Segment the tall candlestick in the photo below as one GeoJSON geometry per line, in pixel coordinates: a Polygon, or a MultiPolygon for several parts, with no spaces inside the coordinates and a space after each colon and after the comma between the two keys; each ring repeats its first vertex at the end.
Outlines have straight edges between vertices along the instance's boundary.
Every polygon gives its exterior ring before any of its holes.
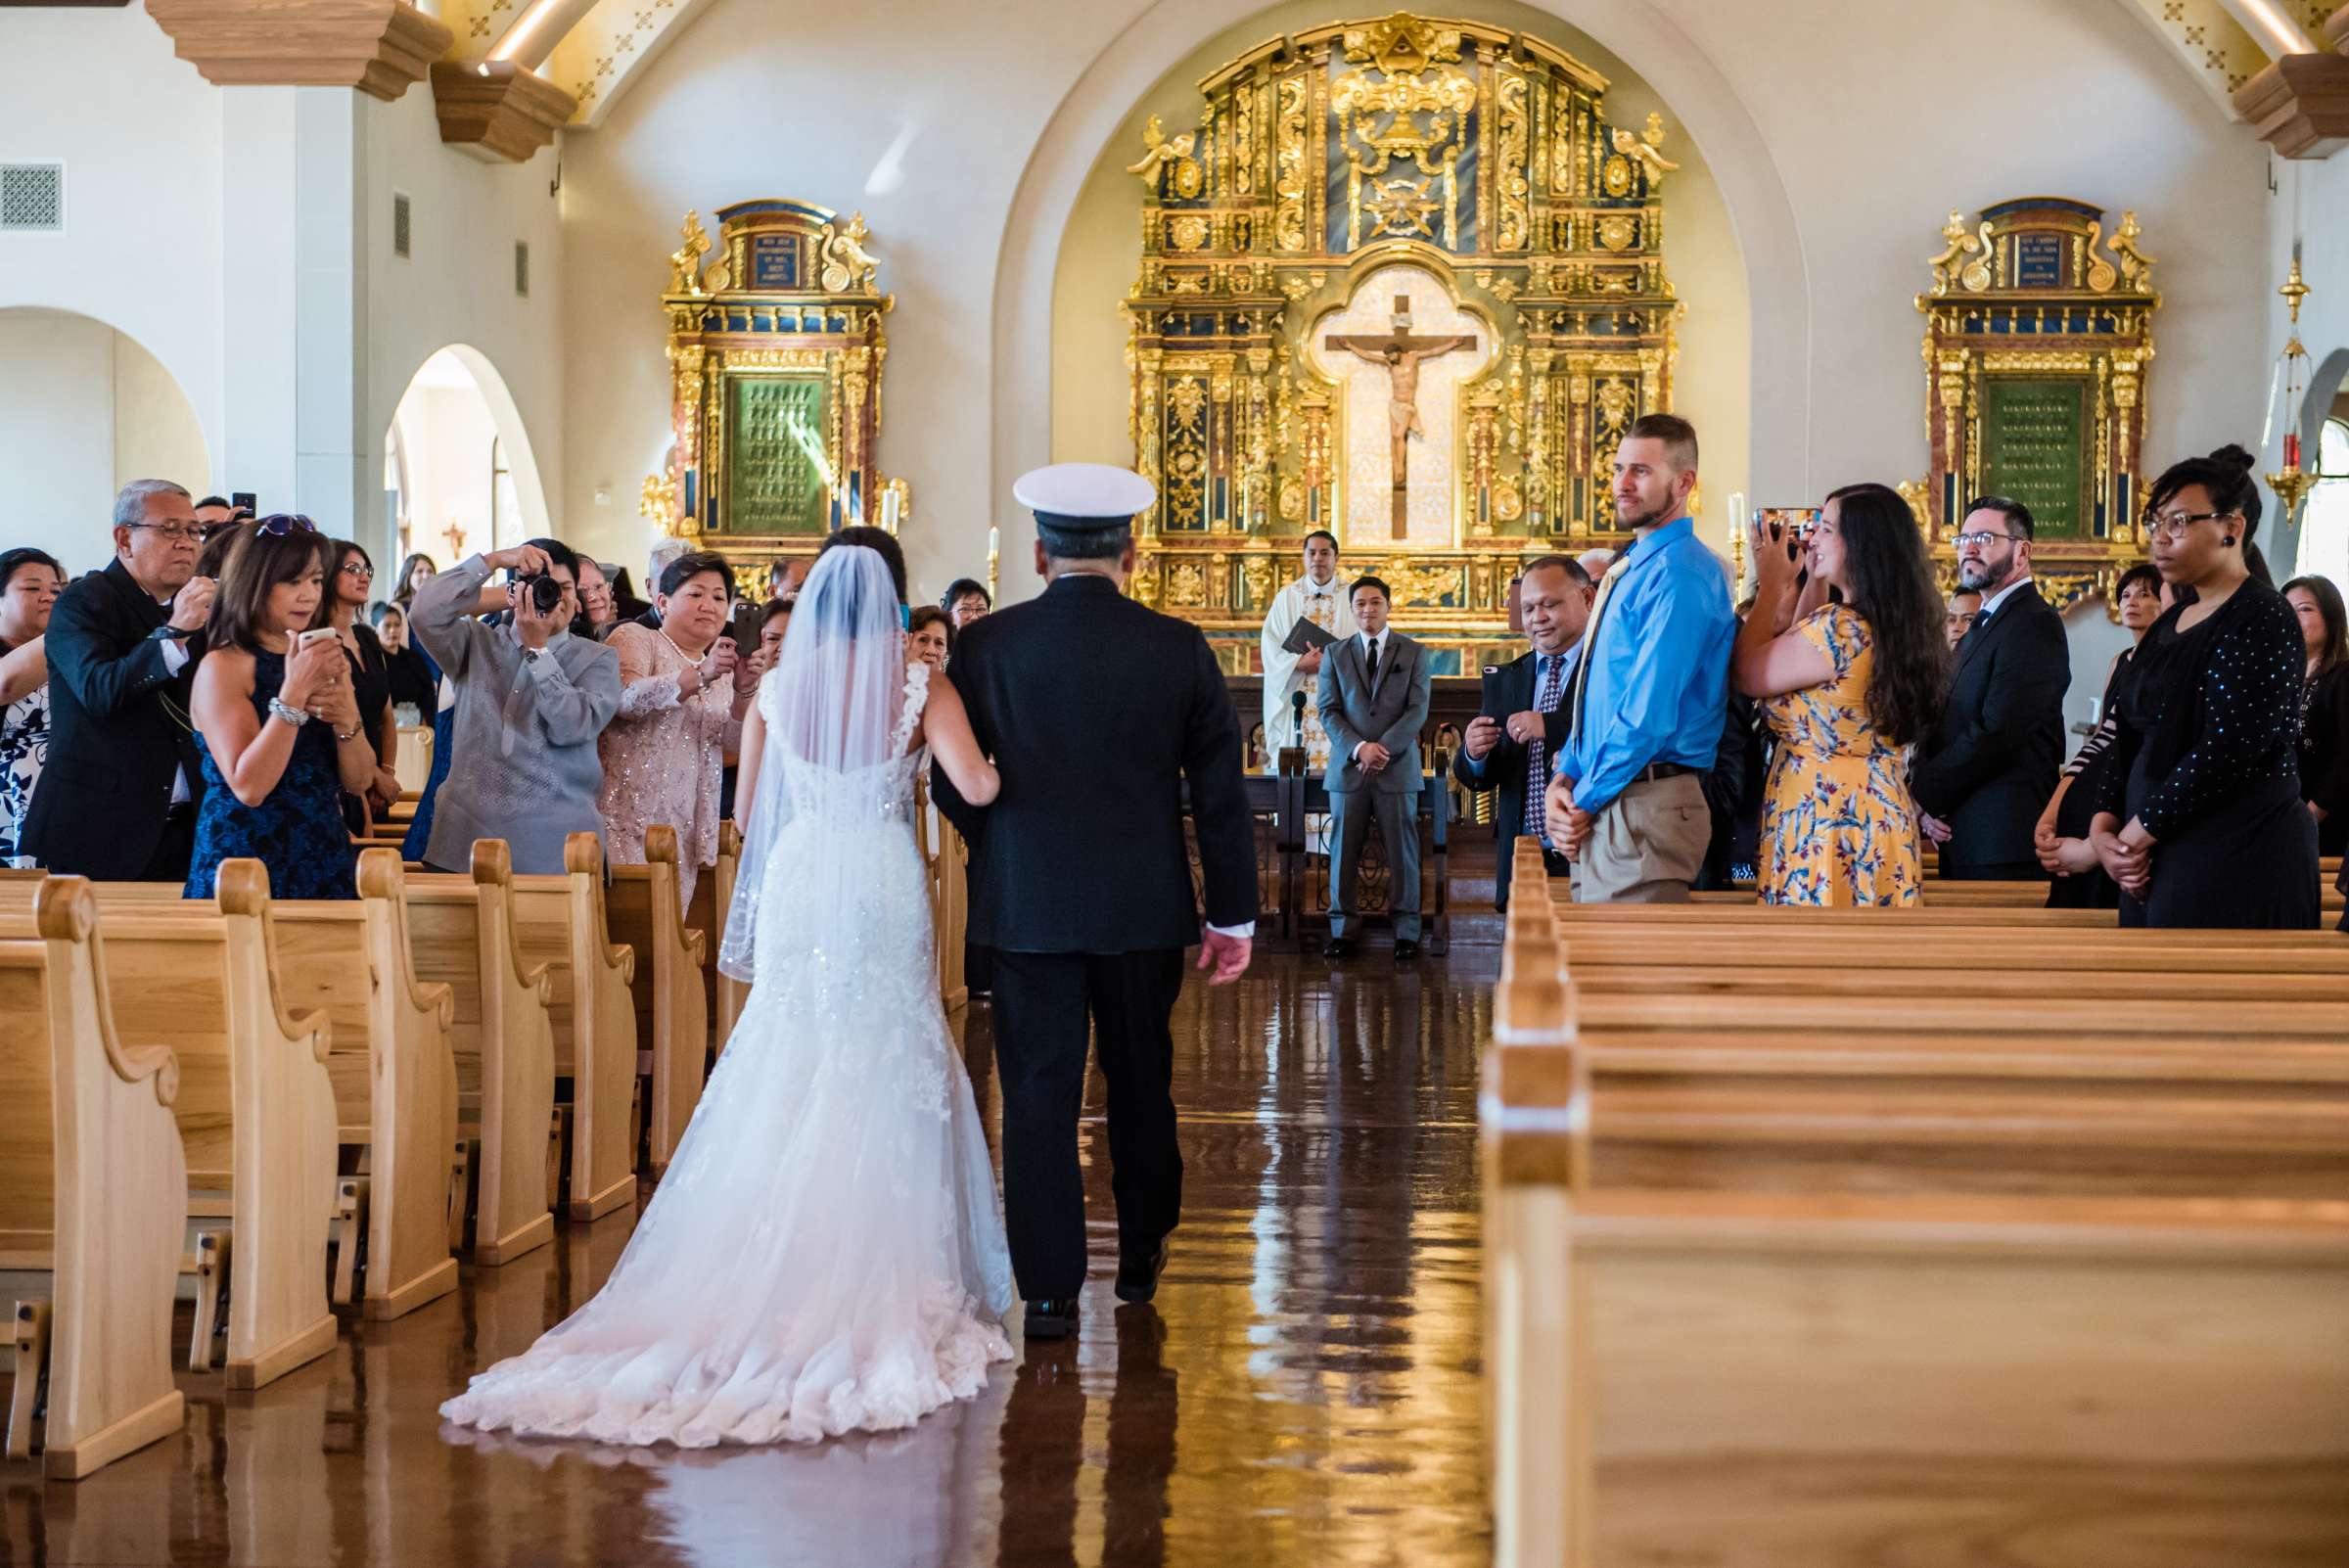
{"type": "Polygon", "coordinates": [[[990,604],[997,596],[999,574],[999,528],[991,524],[990,530],[988,556],[988,588],[990,604]]]}

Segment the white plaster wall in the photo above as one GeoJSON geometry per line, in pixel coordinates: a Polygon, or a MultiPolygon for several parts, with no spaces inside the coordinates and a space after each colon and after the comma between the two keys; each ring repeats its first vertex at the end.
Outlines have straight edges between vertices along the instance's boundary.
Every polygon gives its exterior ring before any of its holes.
{"type": "Polygon", "coordinates": [[[61,161],[68,168],[64,232],[0,234],[0,307],[36,304],[70,311],[111,323],[148,348],[186,393],[217,469],[223,431],[221,93],[174,56],[168,39],[136,4],[122,9],[11,9],[0,26],[0,161],[61,161]]]}
{"type": "MultiPolygon", "coordinates": [[[[780,15],[744,0],[714,0],[594,130],[570,141],[567,463],[575,489],[610,484],[622,503],[594,517],[595,547],[633,560],[647,535],[628,502],[668,446],[664,326],[655,302],[679,215],[760,196],[790,195],[868,214],[886,287],[896,292],[881,460],[913,483],[917,519],[906,535],[918,592],[981,563],[988,523],[1004,523],[1006,589],[1024,592],[1028,531],[1006,495],[1020,467],[1054,457],[1055,392],[1049,305],[1062,236],[1086,183],[1154,81],[1207,41],[1263,14],[1244,0],[1045,0],[946,10],[909,0],[780,15]]],[[[1916,0],[1859,5],[1846,0],[1556,0],[1544,5],[1647,84],[1713,169],[1750,272],[1750,489],[1758,496],[1804,500],[1845,482],[1918,478],[1926,463],[1916,294],[1949,210],[2048,192],[2139,210],[2166,301],[2149,398],[2154,456],[2240,438],[2263,376],[2263,309],[2252,258],[2265,202],[2265,149],[2221,112],[2139,22],[2110,0],[1972,0],[1961,17],[1916,0]]]]}
{"type": "Polygon", "coordinates": [[[49,550],[74,574],[103,565],[110,553],[108,530],[115,492],[129,479],[165,477],[205,494],[210,473],[202,431],[187,398],[159,361],[122,334],[90,317],[34,308],[0,309],[0,472],[12,477],[11,516],[0,535],[0,546],[30,545],[49,550]]]}
{"type": "MultiPolygon", "coordinates": [[[[500,418],[530,530],[570,538],[587,523],[571,508],[564,464],[566,362],[595,364],[605,353],[601,329],[566,347],[564,196],[553,188],[562,166],[562,142],[521,165],[484,162],[441,143],[429,86],[419,85],[392,105],[351,94],[361,117],[362,184],[356,222],[365,359],[355,383],[359,390],[355,431],[366,485],[380,497],[382,441],[412,377],[434,351],[456,344],[472,347],[486,364],[487,393],[500,418]],[[392,193],[406,190],[412,201],[412,257],[392,255],[392,193]],[[520,298],[512,287],[516,241],[531,248],[530,295],[520,298]]],[[[445,514],[418,513],[437,530],[445,514]]],[[[487,463],[484,441],[481,484],[486,496],[487,463]]]]}
{"type": "Polygon", "coordinates": [[[497,431],[486,404],[470,390],[435,387],[414,389],[399,408],[411,490],[409,496],[413,548],[424,550],[444,567],[456,559],[444,536],[452,515],[464,530],[464,553],[489,550],[491,446],[497,431]]]}

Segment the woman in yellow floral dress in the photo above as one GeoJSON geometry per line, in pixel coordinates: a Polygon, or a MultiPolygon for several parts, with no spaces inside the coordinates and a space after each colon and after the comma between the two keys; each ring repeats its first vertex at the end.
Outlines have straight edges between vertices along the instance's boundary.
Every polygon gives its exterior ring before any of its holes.
{"type": "Polygon", "coordinates": [[[1806,544],[1778,524],[1749,535],[1758,576],[1757,601],[1735,643],[1732,670],[1739,691],[1760,702],[1778,744],[1768,780],[1758,857],[1758,893],[1762,902],[1821,907],[1911,905],[1922,899],[1918,812],[1906,781],[1906,752],[1928,728],[1944,697],[1948,652],[1940,603],[1921,537],[1906,502],[1886,486],[1862,484],[1833,492],[1806,544]],[[1797,560],[1808,556],[1807,587],[1797,560]]]}

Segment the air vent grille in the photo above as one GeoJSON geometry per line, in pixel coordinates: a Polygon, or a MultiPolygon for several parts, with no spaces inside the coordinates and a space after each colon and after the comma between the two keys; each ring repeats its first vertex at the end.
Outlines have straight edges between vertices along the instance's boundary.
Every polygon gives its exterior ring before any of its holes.
{"type": "Polygon", "coordinates": [[[64,165],[60,163],[0,163],[0,231],[58,231],[63,230],[64,165]]]}
{"type": "Polygon", "coordinates": [[[411,199],[407,193],[394,191],[392,198],[392,250],[395,256],[402,258],[411,257],[412,224],[411,199]]]}
{"type": "Polygon", "coordinates": [[[515,246],[514,264],[514,287],[516,295],[526,298],[530,295],[530,249],[527,242],[517,242],[515,246]]]}

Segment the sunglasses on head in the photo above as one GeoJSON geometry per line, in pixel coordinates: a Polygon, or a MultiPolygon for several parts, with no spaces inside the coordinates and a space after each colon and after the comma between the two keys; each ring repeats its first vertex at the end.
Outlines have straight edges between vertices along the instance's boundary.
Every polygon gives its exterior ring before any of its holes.
{"type": "Polygon", "coordinates": [[[253,525],[260,535],[282,537],[295,533],[314,533],[318,530],[312,521],[305,516],[295,514],[274,514],[253,525]]]}

